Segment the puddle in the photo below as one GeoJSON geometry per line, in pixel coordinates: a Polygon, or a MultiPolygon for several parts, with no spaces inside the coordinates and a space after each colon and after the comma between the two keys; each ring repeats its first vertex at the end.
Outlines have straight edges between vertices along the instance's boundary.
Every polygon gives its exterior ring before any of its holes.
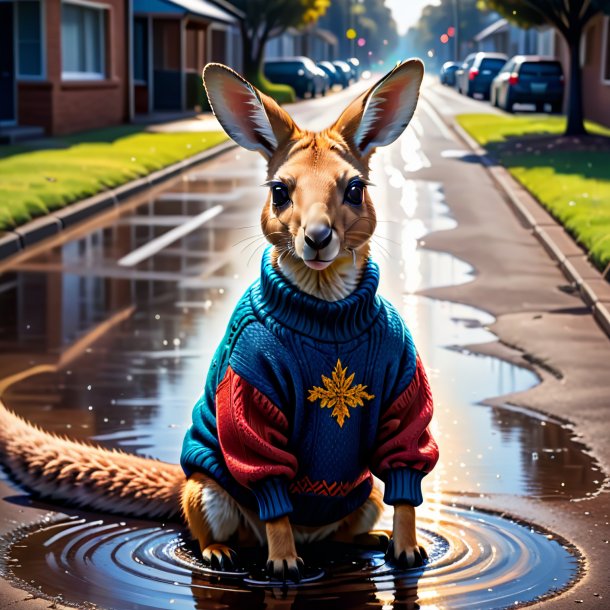
{"type": "Polygon", "coordinates": [[[419,537],[428,549],[430,561],[425,569],[393,570],[384,563],[383,553],[330,543],[313,545],[299,550],[315,577],[309,582],[283,587],[266,582],[262,572],[266,558],[259,553],[246,554],[250,571],[239,577],[210,577],[201,566],[177,527],[108,518],[99,519],[87,517],[47,522],[25,531],[8,545],[9,562],[3,569],[11,578],[35,584],[37,595],[42,590],[48,599],[60,598],[80,607],[91,608],[91,603],[109,610],[149,610],[239,608],[257,609],[318,608],[389,608],[400,609],[475,608],[480,609],[514,607],[535,599],[541,599],[568,586],[580,568],[577,558],[553,536],[487,513],[432,505],[419,518],[419,537]],[[33,555],[32,548],[44,549],[43,553],[33,555]]]}
{"type": "MultiPolygon", "coordinates": [[[[585,497],[598,491],[603,477],[596,464],[563,423],[523,411],[482,406],[483,399],[525,390],[539,382],[532,372],[494,358],[470,354],[462,346],[496,339],[487,329],[494,319],[478,309],[417,296],[415,292],[427,287],[468,282],[474,278],[471,266],[449,255],[421,249],[427,233],[455,227],[438,184],[404,179],[393,157],[405,151],[394,149],[380,156],[375,200],[379,202],[379,225],[373,251],[382,271],[381,293],[398,306],[411,329],[430,377],[436,404],[434,432],[441,448],[441,459],[434,473],[424,480],[426,502],[420,512],[421,537],[431,551],[432,563],[424,570],[393,574],[383,567],[380,554],[342,556],[335,547],[317,555],[337,557],[322,580],[285,591],[272,586],[247,586],[241,581],[211,581],[201,574],[176,528],[96,517],[42,524],[11,545],[4,563],[15,577],[51,597],[62,594],[66,601],[124,610],[132,608],[305,607],[384,607],[419,608],[499,608],[533,600],[567,586],[579,573],[576,556],[553,538],[499,517],[443,505],[443,493],[520,495],[548,499],[585,497]]],[[[193,404],[203,387],[208,364],[236,300],[257,273],[262,243],[258,238],[258,207],[239,205],[228,195],[254,181],[261,164],[246,159],[243,180],[222,176],[217,190],[212,172],[197,170],[155,200],[128,211],[107,225],[22,263],[14,273],[0,277],[0,349],[25,368],[41,362],[56,364],[57,371],[29,378],[10,387],[2,397],[8,406],[44,429],[176,463],[193,404]],[[176,216],[191,217],[212,205],[225,205],[222,215],[131,269],[120,268],[115,261],[178,224],[176,216]]],[[[389,528],[392,516],[386,512],[382,524],[389,528]]]]}

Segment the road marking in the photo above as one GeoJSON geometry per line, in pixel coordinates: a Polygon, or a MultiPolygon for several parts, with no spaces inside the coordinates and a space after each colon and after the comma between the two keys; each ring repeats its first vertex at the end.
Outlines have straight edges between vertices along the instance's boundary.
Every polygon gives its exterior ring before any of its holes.
{"type": "Polygon", "coordinates": [[[191,219],[183,224],[167,232],[133,251],[119,260],[118,265],[124,267],[132,267],[138,264],[144,260],[156,254],[164,248],[190,233],[218,215],[223,211],[224,207],[221,205],[216,205],[191,219]]]}
{"type": "Polygon", "coordinates": [[[160,194],[156,199],[160,201],[191,202],[223,201],[233,201],[241,197],[250,190],[254,190],[255,187],[235,189],[228,192],[212,192],[204,193],[182,192],[168,192],[160,194]]]}
{"type": "Polygon", "coordinates": [[[426,99],[420,99],[420,105],[424,111],[432,121],[438,129],[441,134],[444,138],[454,142],[456,141],[454,136],[448,128],[443,120],[440,115],[426,99]]]}

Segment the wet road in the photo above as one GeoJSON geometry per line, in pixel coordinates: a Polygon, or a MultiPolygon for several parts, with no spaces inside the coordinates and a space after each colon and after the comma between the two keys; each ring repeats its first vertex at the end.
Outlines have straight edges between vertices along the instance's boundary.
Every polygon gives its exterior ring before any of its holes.
{"type": "MultiPolygon", "coordinates": [[[[44,364],[46,370],[7,387],[2,396],[7,405],[46,429],[175,462],[194,402],[202,388],[209,361],[237,299],[257,274],[263,247],[257,220],[264,197],[264,165],[256,155],[236,150],[185,175],[153,195],[145,194],[120,210],[58,238],[53,246],[28,254],[0,276],[0,367],[11,375],[44,364]]],[[[565,424],[512,408],[493,408],[480,404],[483,399],[526,389],[538,383],[534,373],[490,357],[474,356],[463,347],[495,339],[485,328],[493,319],[478,309],[417,296],[421,289],[471,281],[474,272],[464,261],[423,248],[427,233],[451,229],[455,224],[444,198],[442,176],[421,178],[421,172],[431,167],[440,144],[444,158],[461,155],[433,108],[434,96],[424,103],[403,139],[374,157],[372,194],[381,220],[372,251],[381,268],[381,292],[402,310],[429,372],[436,401],[435,433],[443,452],[438,468],[426,479],[421,522],[432,533],[433,563],[415,589],[369,578],[383,594],[374,598],[380,606],[409,590],[408,599],[426,600],[426,607],[458,607],[467,598],[477,607],[500,608],[517,601],[527,601],[568,583],[575,575],[577,562],[558,544],[549,553],[558,563],[545,581],[522,561],[494,564],[485,553],[499,544],[488,526],[490,518],[451,507],[452,495],[505,494],[549,499],[585,497],[599,490],[599,469],[565,424]],[[484,549],[470,560],[462,589],[440,586],[457,578],[461,519],[472,531],[463,541],[471,550],[484,549]]],[[[89,601],[108,607],[150,607],[128,596],[141,585],[138,573],[126,578],[125,599],[118,589],[100,593],[70,581],[79,571],[78,561],[68,564],[66,580],[35,552],[49,547],[45,527],[26,538],[27,553],[13,555],[15,576],[41,583],[43,593],[52,596],[62,589],[66,600],[89,601]]],[[[329,123],[338,113],[330,98],[296,108],[293,115],[315,129],[329,123]]],[[[519,548],[535,551],[544,534],[529,538],[527,529],[498,518],[492,525],[519,548]]],[[[154,607],[197,607],[192,592],[181,592],[154,607]]],[[[70,531],[57,546],[58,557],[77,543],[70,531]]],[[[107,541],[94,535],[91,548],[103,548],[107,541]]],[[[128,570],[103,560],[98,565],[113,565],[113,576],[128,570]]],[[[176,542],[171,538],[153,548],[166,549],[176,542]]],[[[115,558],[118,546],[105,549],[115,558]]],[[[206,595],[214,596],[214,587],[206,587],[206,595]]]]}

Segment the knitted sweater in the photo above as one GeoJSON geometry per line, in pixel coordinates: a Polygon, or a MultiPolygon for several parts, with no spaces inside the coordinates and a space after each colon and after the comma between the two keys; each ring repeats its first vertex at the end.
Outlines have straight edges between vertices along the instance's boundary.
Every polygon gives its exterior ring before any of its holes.
{"type": "Polygon", "coordinates": [[[380,276],[377,265],[369,260],[357,289],[345,299],[330,303],[303,293],[284,279],[272,265],[268,248],[263,258],[261,275],[240,300],[232,316],[225,336],[213,357],[204,391],[193,410],[193,422],[184,439],[181,464],[187,476],[201,471],[221,484],[239,503],[258,512],[262,521],[289,514],[292,523],[316,526],[339,520],[362,505],[372,490],[372,473],[385,481],[385,503],[406,502],[416,506],[422,502],[421,481],[438,460],[438,450],[428,428],[433,411],[429,386],[410,334],[398,312],[376,293],[380,276]]]}

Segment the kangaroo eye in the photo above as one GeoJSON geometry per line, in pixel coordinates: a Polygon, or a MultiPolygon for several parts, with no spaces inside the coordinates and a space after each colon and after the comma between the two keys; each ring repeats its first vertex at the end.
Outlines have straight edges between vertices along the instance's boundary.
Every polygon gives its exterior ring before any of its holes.
{"type": "Polygon", "coordinates": [[[344,196],[344,200],[349,203],[353,205],[360,205],[363,203],[364,195],[364,184],[359,181],[354,181],[348,185],[344,196]]]}
{"type": "Polygon", "coordinates": [[[271,186],[272,201],[274,206],[281,209],[290,203],[290,198],[289,194],[288,189],[285,184],[275,184],[271,186]]]}

